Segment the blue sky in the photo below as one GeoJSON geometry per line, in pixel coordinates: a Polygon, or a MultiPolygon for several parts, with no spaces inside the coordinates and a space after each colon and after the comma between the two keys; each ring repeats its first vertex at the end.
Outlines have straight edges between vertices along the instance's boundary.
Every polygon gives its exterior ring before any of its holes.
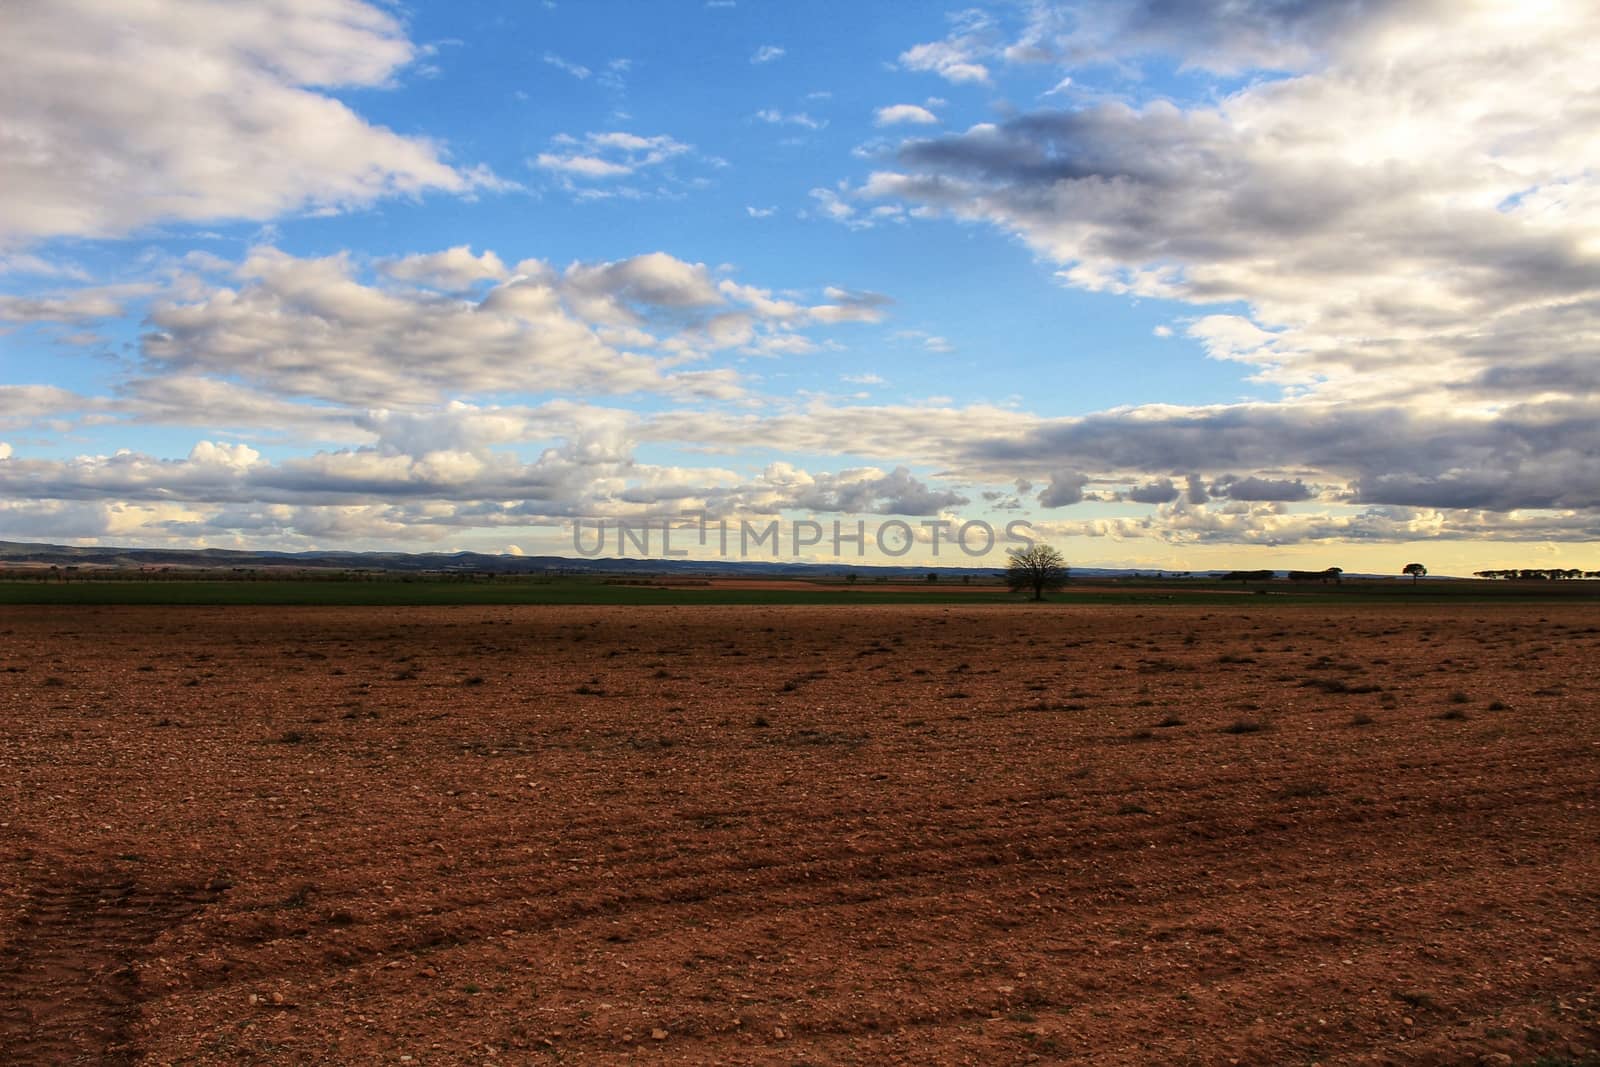
{"type": "Polygon", "coordinates": [[[1261,3],[1004,3],[979,6],[738,3],[413,3],[170,0],[140,7],[72,0],[18,9],[0,50],[12,134],[0,149],[0,539],[234,547],[565,551],[575,518],[664,521],[694,508],[735,519],[1030,522],[1078,563],[1171,567],[1329,565],[1386,572],[1423,557],[1437,570],[1585,561],[1600,501],[1593,362],[1600,291],[1600,190],[1593,130],[1600,92],[1581,45],[1597,17],[1587,4],[1261,3]]]}

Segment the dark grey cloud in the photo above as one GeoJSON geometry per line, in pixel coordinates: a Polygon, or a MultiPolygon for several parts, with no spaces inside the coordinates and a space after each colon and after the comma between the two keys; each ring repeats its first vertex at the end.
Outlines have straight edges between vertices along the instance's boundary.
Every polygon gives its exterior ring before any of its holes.
{"type": "Polygon", "coordinates": [[[1297,70],[1359,31],[1370,30],[1405,9],[1434,7],[1418,0],[1124,0],[1118,3],[1044,5],[1030,28],[1034,39],[1027,57],[1033,61],[1072,63],[1113,60],[1151,52],[1182,56],[1193,65],[1221,73],[1253,69],[1297,70]]]}
{"type": "Polygon", "coordinates": [[[1084,489],[1090,479],[1078,471],[1056,471],[1051,474],[1049,484],[1039,495],[1039,502],[1043,507],[1052,508],[1067,506],[1081,502],[1084,498],[1084,489]]]}
{"type": "Polygon", "coordinates": [[[1169,503],[1179,497],[1179,490],[1170,478],[1163,477],[1148,483],[1136,486],[1125,493],[1125,498],[1136,503],[1159,504],[1169,503]]]}
{"type": "MultiPolygon", "coordinates": [[[[1047,472],[1065,467],[1083,471],[1149,473],[1186,467],[1218,473],[1209,493],[1241,500],[1305,500],[1313,494],[1304,481],[1232,474],[1240,469],[1262,471],[1286,467],[1319,471],[1330,481],[1349,484],[1354,502],[1502,510],[1526,508],[1587,508],[1600,506],[1600,403],[1524,405],[1492,417],[1465,417],[1443,413],[1426,414],[1402,408],[1363,408],[1345,405],[1258,405],[1175,413],[1163,418],[1131,418],[1113,413],[1066,421],[1044,422],[1016,435],[967,441],[962,451],[968,463],[990,469],[1047,472]]],[[[1193,477],[1188,484],[1191,503],[1202,503],[1207,495],[1193,477]]]]}
{"type": "Polygon", "coordinates": [[[1276,479],[1254,476],[1241,478],[1233,475],[1226,475],[1214,482],[1210,488],[1213,495],[1226,497],[1231,500],[1292,502],[1310,499],[1314,492],[1300,479],[1276,479]]]}

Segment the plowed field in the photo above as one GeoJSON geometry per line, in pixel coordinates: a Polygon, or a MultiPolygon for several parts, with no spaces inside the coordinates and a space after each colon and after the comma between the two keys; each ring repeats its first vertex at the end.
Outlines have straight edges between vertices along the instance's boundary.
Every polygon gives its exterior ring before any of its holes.
{"type": "Polygon", "coordinates": [[[753,1063],[1436,1064],[1580,1061],[1600,1044],[1600,619],[1581,605],[1303,608],[1250,603],[1237,608],[1052,606],[316,608],[11,608],[0,614],[0,1063],[753,1063]]]}

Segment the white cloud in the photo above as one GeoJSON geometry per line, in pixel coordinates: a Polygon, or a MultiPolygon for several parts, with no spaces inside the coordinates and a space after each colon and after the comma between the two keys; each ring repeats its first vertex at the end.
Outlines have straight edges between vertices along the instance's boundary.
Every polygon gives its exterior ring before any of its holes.
{"type": "Polygon", "coordinates": [[[910,104],[900,104],[877,108],[874,114],[874,124],[880,127],[899,124],[937,124],[939,120],[935,114],[926,108],[910,104]]]}
{"type": "Polygon", "coordinates": [[[819,347],[816,342],[809,338],[798,334],[780,332],[766,334],[755,338],[740,350],[750,354],[770,357],[807,355],[817,351],[819,347]]]}
{"type": "Polygon", "coordinates": [[[773,125],[792,125],[812,130],[819,130],[825,128],[828,124],[828,120],[815,118],[804,112],[788,113],[775,109],[763,109],[755,113],[755,118],[762,122],[773,125]]]}
{"type": "Polygon", "coordinates": [[[794,301],[774,297],[770,290],[744,285],[726,279],[718,283],[718,290],[730,298],[751,307],[765,318],[786,321],[793,320],[807,310],[794,301]]]}
{"type": "Polygon", "coordinates": [[[952,32],[942,41],[919,44],[903,52],[899,58],[900,65],[907,70],[935,73],[954,84],[988,84],[991,73],[983,60],[1000,54],[1001,29],[991,14],[975,9],[965,9],[951,16],[952,32]]]}
{"type": "Polygon", "coordinates": [[[160,300],[149,312],[153,332],[144,339],[144,355],[160,373],[234,377],[280,394],[375,406],[428,401],[463,391],[544,390],[737,392],[730,375],[701,379],[671,371],[663,358],[613,349],[595,332],[597,323],[651,323],[653,307],[679,309],[717,298],[702,269],[659,255],[600,265],[576,264],[562,277],[537,264],[521,264],[517,275],[492,287],[479,301],[450,301],[364,282],[348,258],[299,259],[272,249],[259,249],[238,270],[241,288],[213,290],[193,300],[160,300]]]}
{"type": "Polygon", "coordinates": [[[503,281],[509,277],[509,270],[495,253],[490,251],[474,256],[469,246],[461,245],[440,252],[415,255],[379,263],[381,271],[390,277],[448,291],[463,291],[484,280],[503,281]]]}
{"type": "Polygon", "coordinates": [[[541,152],[534,161],[539,168],[584,178],[599,179],[631,175],[636,168],[632,165],[604,160],[597,157],[576,154],[562,155],[541,152]]]}
{"type": "Polygon", "coordinates": [[[146,294],[151,291],[149,286],[137,284],[85,287],[52,294],[29,296],[17,296],[0,293],[0,322],[27,323],[56,323],[80,325],[121,315],[129,299],[146,294]]]}
{"type": "MultiPolygon", "coordinates": [[[[792,390],[791,363],[757,363],[839,350],[848,331],[876,347],[807,368],[817,381],[881,387],[883,378],[840,370],[898,341],[902,362],[935,362],[950,342],[928,331],[875,329],[889,301],[880,294],[835,288],[801,293],[736,280],[730,267],[662,253],[552,265],[465,246],[375,260],[355,254],[307,257],[259,247],[241,265],[191,253],[132,276],[160,280],[97,286],[54,250],[0,256],[0,269],[30,279],[26,294],[0,296],[0,321],[31,339],[98,331],[144,336],[123,348],[103,347],[117,361],[106,396],[49,386],[0,386],[0,536],[453,543],[463,530],[494,538],[577,515],[675,515],[679,508],[935,515],[981,495],[997,509],[1088,507],[1044,520],[1062,535],[1216,546],[1424,539],[1590,540],[1600,537],[1600,82],[1585,45],[1596,36],[1593,6],[1553,1],[1537,15],[1487,4],[1282,4],[1274,0],[1015,6],[957,16],[946,39],[916,47],[899,64],[956,82],[984,83],[1009,64],[1046,65],[1044,100],[958,134],[885,138],[861,149],[879,173],[853,184],[816,188],[807,211],[857,229],[943,213],[1024,239],[1063,283],[1193,304],[1158,327],[1284,390],[1275,402],[1126,407],[1073,418],[1038,417],[1012,403],[873,404],[792,390]],[[1139,60],[1246,75],[1195,100],[1132,103],[1089,94],[1095,64],[1117,64],[1137,102],[1139,60]],[[147,423],[191,430],[171,459],[103,446],[109,454],[60,456],[68,437],[111,442],[147,423]],[[641,449],[748,457],[752,442],[775,454],[833,457],[825,470],[776,463],[755,475],[729,459],[666,467],[639,459],[641,449]]],[[[488,181],[458,169],[434,143],[375,128],[340,101],[399,78],[417,51],[389,15],[354,0],[268,0],[241,17],[252,37],[197,0],[125,8],[150,33],[125,35],[85,0],[18,9],[25,44],[0,40],[0,93],[23,130],[44,129],[60,181],[48,187],[12,141],[0,142],[1,218],[15,246],[44,234],[121,233],[163,219],[266,216],[365,203],[380,195],[469,190],[488,181]],[[96,83],[58,27],[58,11],[85,22],[111,76],[96,83]],[[199,56],[191,77],[172,78],[173,55],[199,56]],[[165,61],[166,77],[129,64],[165,61]]],[[[531,164],[573,197],[674,195],[696,180],[678,172],[717,165],[674,138],[612,131],[558,137],[531,164]]],[[[880,108],[879,121],[931,126],[943,101],[880,108]]],[[[590,70],[551,54],[569,74],[620,87],[625,60],[590,70]]],[[[759,115],[795,137],[825,123],[803,112],[759,115]]]]}
{"type": "Polygon", "coordinates": [[[62,278],[78,281],[88,281],[91,277],[84,269],[74,264],[51,261],[30,253],[0,254],[0,274],[27,275],[42,277],[62,278]]]}
{"type": "Polygon", "coordinates": [[[1444,416],[1422,421],[1398,408],[1368,414],[1335,405],[1270,405],[1133,409],[1077,419],[1043,419],[996,407],[831,406],[819,400],[801,409],[754,415],[696,407],[644,416],[565,400],[530,408],[453,403],[431,409],[376,409],[357,420],[372,442],[267,463],[250,447],[201,442],[183,460],[161,460],[131,452],[66,461],[11,458],[0,464],[0,499],[32,502],[0,513],[0,528],[12,534],[49,513],[66,523],[61,502],[97,502],[116,510],[116,523],[151,535],[273,529],[283,537],[329,536],[336,529],[353,538],[369,519],[378,539],[393,525],[416,524],[431,532],[538,522],[561,516],[674,514],[677,507],[704,506],[718,514],[764,514],[793,509],[866,513],[933,514],[967,503],[966,485],[1005,487],[988,501],[1046,484],[1038,504],[1051,509],[1090,499],[1158,507],[1146,516],[1045,523],[1064,534],[1199,543],[1281,544],[1326,540],[1593,538],[1600,529],[1600,477],[1594,408],[1525,411],[1512,422],[1444,416]],[[885,466],[851,464],[834,475],[777,464],[752,481],[718,467],[660,468],[638,463],[633,450],[644,441],[737,452],[753,441],[780,453],[891,457],[913,455],[942,472],[943,485],[885,466]],[[502,447],[555,437],[537,460],[523,461],[502,447]],[[1530,463],[1528,445],[1545,440],[1565,442],[1530,463]],[[149,508],[177,508],[154,519],[149,508]],[[1113,488],[1087,494],[1089,482],[1113,488]],[[1291,468],[1303,459],[1316,470],[1291,468]]]}
{"type": "Polygon", "coordinates": [[[787,53],[783,47],[772,45],[762,45],[751,55],[750,62],[757,65],[766,64],[781,58],[787,53]]]}
{"type": "Polygon", "coordinates": [[[579,80],[587,80],[593,72],[584,65],[569,61],[552,52],[546,52],[542,57],[544,63],[566,73],[579,80]]]}
{"type": "Polygon", "coordinates": [[[909,70],[934,72],[952,83],[987,83],[989,79],[989,69],[981,63],[975,62],[972,54],[962,46],[948,42],[935,42],[917,45],[901,54],[900,63],[909,70]]]}
{"type": "Polygon", "coordinates": [[[189,463],[198,466],[220,467],[235,471],[246,471],[261,461],[261,454],[246,444],[215,443],[202,439],[191,450],[188,457],[189,463]]]}
{"type": "Polygon", "coordinates": [[[899,330],[890,335],[896,339],[913,341],[917,343],[925,350],[932,353],[945,354],[954,351],[954,347],[946,338],[921,330],[899,330]]]}
{"type": "MultiPolygon", "coordinates": [[[[348,255],[304,259],[260,247],[233,271],[233,286],[189,285],[155,299],[147,311],[150,330],[141,341],[142,372],[125,386],[122,404],[146,418],[181,419],[203,410],[221,426],[278,421],[314,434],[332,430],[340,416],[303,402],[380,409],[444,403],[453,398],[521,392],[596,394],[652,393],[726,401],[745,395],[735,370],[703,364],[719,349],[749,345],[766,354],[802,353],[816,348],[797,329],[878,320],[886,312],[886,296],[829,287],[814,305],[776,296],[768,289],[714,277],[709,267],[657,252],[615,261],[573,263],[560,271],[532,258],[510,267],[491,250],[477,254],[463,246],[362,267],[348,255]]],[[[17,397],[18,412],[40,398],[17,397]]]]}
{"type": "Polygon", "coordinates": [[[877,219],[870,213],[862,213],[847,197],[851,194],[846,190],[837,190],[825,188],[811,189],[809,195],[816,203],[816,209],[823,217],[852,229],[869,229],[877,224],[877,219]]]}
{"type": "Polygon", "coordinates": [[[664,253],[657,252],[619,261],[593,265],[575,264],[567,269],[563,280],[568,297],[584,317],[595,322],[640,325],[646,321],[648,308],[692,309],[713,307],[722,303],[722,297],[704,264],[690,264],[664,253]]]}
{"type": "MultiPolygon", "coordinates": [[[[661,170],[674,160],[690,157],[694,147],[666,135],[645,136],[619,131],[585,133],[581,138],[562,134],[552,139],[552,150],[540,153],[528,162],[532,166],[556,176],[566,188],[585,196],[626,194],[629,190],[597,190],[594,183],[612,183],[653,171],[663,180],[675,181],[674,176],[661,170]]],[[[633,195],[643,195],[634,189],[633,195]]]]}
{"type": "Polygon", "coordinates": [[[439,191],[458,194],[496,184],[489,175],[452,166],[437,143],[374,126],[326,91],[342,87],[383,88],[417,55],[399,23],[381,8],[354,0],[269,0],[245,7],[190,0],[131,5],[110,0],[52,0],[8,5],[0,47],[0,98],[5,99],[6,133],[0,142],[0,246],[55,236],[115,236],[162,220],[269,219],[291,211],[350,208],[384,197],[439,191]]]}
{"type": "Polygon", "coordinates": [[[1600,32],[1600,10],[1589,4],[1552,2],[1537,19],[1501,5],[1462,5],[1441,25],[1428,5],[1381,4],[1363,19],[1341,5],[1251,5],[1215,15],[1239,35],[1197,30],[1209,16],[1170,6],[1132,5],[1106,23],[1051,24],[1037,5],[1026,41],[1004,45],[991,31],[982,54],[1024,57],[1111,56],[1162,48],[1216,70],[1262,65],[1293,67],[1297,77],[1257,79],[1213,104],[1103,102],[1072,110],[1038,110],[954,135],[905,142],[894,167],[877,172],[859,193],[997,225],[1060,265],[1061,280],[1086,289],[1207,304],[1240,303],[1248,310],[1200,317],[1188,329],[1214,357],[1249,363],[1262,381],[1362,403],[1380,403],[1397,393],[1427,405],[1490,404],[1593,392],[1600,384],[1589,357],[1600,342],[1600,140],[1600,74],[1585,44],[1600,32]]]}

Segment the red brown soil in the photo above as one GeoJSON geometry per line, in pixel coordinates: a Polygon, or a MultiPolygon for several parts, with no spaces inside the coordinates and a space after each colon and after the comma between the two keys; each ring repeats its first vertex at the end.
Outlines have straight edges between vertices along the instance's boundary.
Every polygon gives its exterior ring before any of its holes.
{"type": "Polygon", "coordinates": [[[967,606],[354,609],[8,609],[0,622],[0,1059],[2,1063],[741,1063],[1449,1064],[1579,1060],[1600,1044],[1600,631],[1578,606],[1306,608],[1254,605],[1236,608],[967,606]]]}

